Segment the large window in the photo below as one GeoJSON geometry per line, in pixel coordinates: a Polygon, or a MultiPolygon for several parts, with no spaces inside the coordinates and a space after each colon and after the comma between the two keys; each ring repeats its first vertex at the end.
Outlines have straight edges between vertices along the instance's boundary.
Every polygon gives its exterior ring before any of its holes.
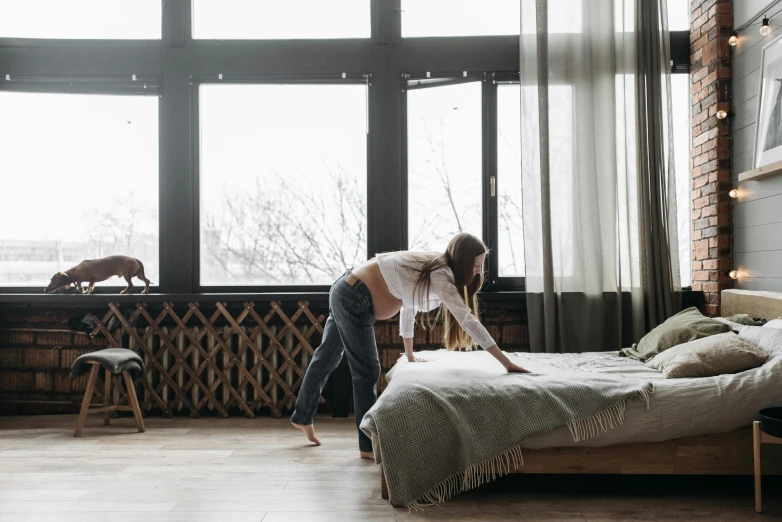
{"type": "Polygon", "coordinates": [[[200,276],[202,285],[328,285],[349,268],[367,259],[367,213],[366,190],[367,166],[367,87],[363,85],[321,85],[207,84],[200,87],[200,276]]]}
{"type": "Polygon", "coordinates": [[[671,74],[671,80],[675,171],[676,175],[676,188],[680,275],[682,286],[690,286],[692,281],[691,272],[692,261],[691,244],[691,229],[692,225],[691,208],[691,179],[689,166],[690,160],[691,139],[690,116],[690,74],[671,74]]]}
{"type": "MultiPolygon", "coordinates": [[[[520,13],[520,0],[485,0],[478,2],[471,0],[402,0],[402,37],[439,37],[462,36],[507,35],[532,34],[536,32],[534,11],[529,13],[520,13]]],[[[582,0],[549,0],[549,31],[556,33],[576,33],[582,30],[582,0]]],[[[524,7],[534,7],[531,3],[524,7]]]]}
{"type": "MultiPolygon", "coordinates": [[[[673,142],[675,168],[680,272],[681,286],[691,286],[692,278],[691,268],[692,264],[691,235],[692,226],[691,205],[692,198],[690,168],[690,153],[692,141],[690,117],[691,81],[689,73],[671,74],[671,97],[673,121],[673,142]]],[[[689,31],[690,2],[686,0],[668,0],[667,7],[669,31],[689,31]]]]}
{"type": "Polygon", "coordinates": [[[409,249],[442,251],[452,236],[463,231],[482,237],[482,124],[481,81],[442,86],[413,81],[407,95],[408,205],[408,239],[409,249]]]}
{"type": "MultiPolygon", "coordinates": [[[[537,106],[522,107],[519,67],[519,38],[533,38],[539,21],[519,10],[533,3],[514,0],[289,0],[0,0],[0,192],[6,197],[0,208],[0,293],[40,292],[53,274],[87,259],[119,253],[140,258],[158,291],[180,296],[201,292],[324,292],[343,271],[378,253],[408,248],[440,250],[460,230],[481,237],[491,249],[485,291],[524,289],[525,265],[523,193],[521,174],[534,157],[521,149],[525,132],[519,116],[537,106]]],[[[689,208],[687,90],[686,75],[673,78],[674,127],[683,283],[689,281],[689,208]]],[[[585,0],[548,0],[549,53],[564,52],[580,33],[598,27],[585,0]]],[[[570,125],[552,129],[554,186],[559,191],[577,190],[570,125]]],[[[577,120],[576,93],[554,69],[549,79],[557,121],[577,120]]],[[[689,67],[688,39],[679,34],[671,40],[677,72],[689,67]]],[[[672,29],[686,28],[687,0],[668,1],[672,29]]],[[[570,219],[571,208],[552,208],[558,219],[570,219]]],[[[553,251],[568,251],[567,236],[553,251]]],[[[116,289],[123,282],[115,279],[104,283],[116,289]]],[[[566,59],[551,62],[567,68],[566,59]]]]}
{"type": "Polygon", "coordinates": [[[467,0],[402,0],[402,37],[446,36],[514,35],[519,35],[520,14],[519,10],[520,2],[516,0],[485,0],[478,2],[467,0]]]}
{"type": "MultiPolygon", "coordinates": [[[[3,202],[0,206],[0,286],[45,286],[56,272],[67,270],[81,261],[115,254],[124,254],[139,258],[144,264],[147,277],[155,284],[159,283],[158,230],[158,98],[151,96],[75,95],[68,94],[0,92],[0,142],[2,146],[2,186],[3,202]]],[[[101,284],[116,286],[125,282],[114,279],[101,284]]]]}
{"type": "Polygon", "coordinates": [[[497,173],[499,183],[496,189],[498,220],[497,240],[498,272],[499,277],[525,277],[524,245],[522,207],[520,86],[516,83],[507,83],[498,85],[497,94],[497,173]]]}
{"type": "Polygon", "coordinates": [[[162,31],[162,0],[1,0],[0,5],[0,38],[89,39],[160,39],[162,31]]]}
{"type": "MultiPolygon", "coordinates": [[[[457,233],[466,232],[482,239],[492,251],[486,268],[489,282],[487,289],[521,289],[525,273],[521,175],[522,167],[520,115],[520,89],[517,73],[485,73],[454,75],[430,75],[412,76],[404,82],[406,117],[405,151],[407,180],[407,247],[416,250],[443,251],[451,238],[457,233]]],[[[568,154],[560,154],[562,160],[567,161],[568,154]]]]}
{"type": "Polygon", "coordinates": [[[282,1],[254,0],[193,0],[193,37],[199,39],[295,39],[370,38],[370,0],[286,0],[282,1]]]}

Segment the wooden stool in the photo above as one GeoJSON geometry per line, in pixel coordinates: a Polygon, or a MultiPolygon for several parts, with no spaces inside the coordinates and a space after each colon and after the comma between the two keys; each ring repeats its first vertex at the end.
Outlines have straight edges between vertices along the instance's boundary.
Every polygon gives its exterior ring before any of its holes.
{"type": "Polygon", "coordinates": [[[99,362],[89,361],[88,363],[92,365],[76,428],[74,433],[74,437],[81,437],[85,421],[88,414],[97,413],[104,413],[104,425],[110,425],[110,416],[111,412],[120,411],[132,411],[134,415],[139,432],[144,432],[145,428],[134,386],[132,380],[127,370],[122,372],[130,404],[130,406],[111,405],[111,380],[112,376],[108,370],[104,370],[105,375],[104,380],[104,405],[100,407],[92,408],[90,406],[93,393],[95,389],[96,383],[101,366],[99,362]]]}
{"type": "Polygon", "coordinates": [[[755,421],[753,424],[754,461],[755,506],[755,511],[759,513],[762,512],[761,499],[762,494],[761,485],[761,443],[782,444],[782,438],[776,437],[768,434],[762,431],[760,421],[755,421]]]}

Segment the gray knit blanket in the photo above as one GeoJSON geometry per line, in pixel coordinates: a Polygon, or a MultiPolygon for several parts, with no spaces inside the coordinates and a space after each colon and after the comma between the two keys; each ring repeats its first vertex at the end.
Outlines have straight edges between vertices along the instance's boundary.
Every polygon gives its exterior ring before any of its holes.
{"type": "MultiPolygon", "coordinates": [[[[651,382],[551,366],[545,373],[509,374],[486,352],[458,353],[441,351],[419,354],[430,362],[418,363],[398,362],[389,374],[389,384],[377,402],[364,417],[360,428],[372,439],[376,462],[383,464],[392,505],[416,508],[442,502],[459,492],[468,490],[511,471],[523,463],[519,444],[528,436],[544,433],[564,425],[568,426],[575,441],[590,439],[624,422],[625,407],[634,397],[648,401],[654,389],[651,382]]],[[[524,365],[524,358],[508,354],[517,364],[524,365]]]]}
{"type": "Polygon", "coordinates": [[[144,363],[140,356],[131,350],[126,348],[108,348],[93,352],[81,355],[75,360],[71,367],[70,377],[75,378],[88,373],[91,369],[90,361],[98,362],[101,366],[109,371],[113,375],[121,374],[124,371],[128,371],[132,378],[136,379],[139,375],[143,375],[145,371],[144,363]]]}

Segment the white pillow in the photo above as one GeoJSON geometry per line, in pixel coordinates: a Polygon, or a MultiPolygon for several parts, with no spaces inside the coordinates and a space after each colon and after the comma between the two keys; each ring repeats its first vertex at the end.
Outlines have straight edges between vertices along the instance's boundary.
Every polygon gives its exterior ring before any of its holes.
{"type": "Polygon", "coordinates": [[[769,321],[762,326],[764,327],[778,329],[782,329],[782,317],[775,319],[769,321]]]}
{"type": "Polygon", "coordinates": [[[739,337],[743,340],[748,342],[757,348],[770,355],[782,355],[782,329],[753,326],[744,326],[739,332],[739,337]]]}

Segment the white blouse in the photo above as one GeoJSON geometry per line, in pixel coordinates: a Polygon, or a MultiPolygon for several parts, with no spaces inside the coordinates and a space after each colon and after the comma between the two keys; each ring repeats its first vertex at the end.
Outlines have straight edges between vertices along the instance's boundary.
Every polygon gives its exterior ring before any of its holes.
{"type": "Polygon", "coordinates": [[[420,267],[422,263],[406,252],[391,252],[377,255],[380,270],[392,295],[401,300],[403,305],[400,311],[400,333],[403,338],[413,338],[416,312],[421,311],[430,311],[443,303],[468,335],[485,350],[496,343],[483,325],[472,313],[455,285],[453,273],[448,266],[432,272],[428,299],[415,299],[413,295],[414,286],[419,273],[410,267],[420,267]]]}

